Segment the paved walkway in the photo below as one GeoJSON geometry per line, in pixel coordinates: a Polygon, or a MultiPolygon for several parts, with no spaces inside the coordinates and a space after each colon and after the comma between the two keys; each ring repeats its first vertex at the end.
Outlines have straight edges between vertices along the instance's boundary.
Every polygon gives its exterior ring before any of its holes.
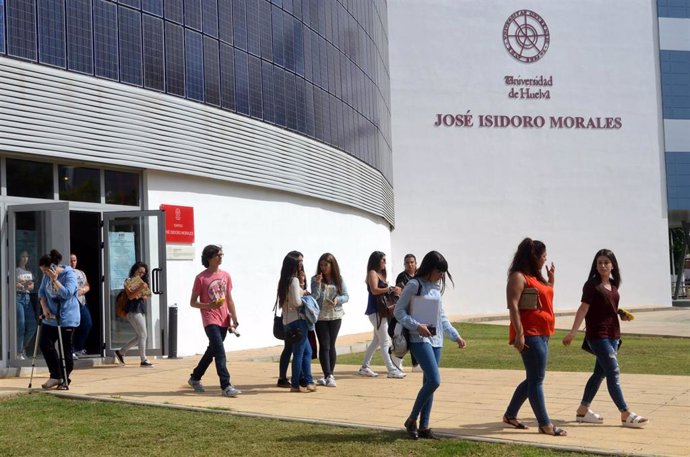
{"type": "MultiPolygon", "coordinates": [[[[595,409],[607,419],[605,425],[579,425],[574,422],[575,409],[589,374],[549,372],[545,385],[549,411],[556,424],[568,430],[570,436],[557,438],[538,434],[528,403],[523,408],[523,419],[531,428],[525,431],[504,428],[500,420],[514,387],[523,377],[522,371],[498,370],[442,369],[442,384],[436,395],[432,418],[433,429],[448,436],[601,452],[640,455],[687,456],[690,452],[690,376],[622,375],[626,396],[636,412],[651,417],[650,425],[644,430],[623,429],[618,423],[618,413],[602,387],[595,409]]],[[[358,367],[340,365],[337,370],[338,388],[321,388],[311,394],[296,394],[275,387],[277,364],[266,360],[279,352],[280,347],[229,353],[233,382],[245,392],[236,399],[221,398],[213,368],[205,378],[207,393],[195,394],[185,383],[199,356],[173,360],[158,360],[154,369],[140,369],[136,358],[128,358],[128,366],[105,365],[79,370],[73,374],[74,383],[70,391],[61,393],[92,398],[149,403],[171,406],[222,409],[227,408],[228,412],[367,427],[402,430],[402,423],[408,414],[421,383],[421,373],[409,373],[406,379],[362,378],[355,373],[358,367]],[[300,402],[294,402],[288,411],[282,407],[286,395],[300,395],[300,402]]],[[[0,379],[0,395],[27,391],[28,372],[23,377],[0,379]]],[[[341,338],[342,352],[361,349],[369,335],[352,335],[341,338]]],[[[673,322],[688,322],[690,310],[669,310],[673,322]]],[[[32,382],[38,387],[45,379],[45,373],[32,382]]],[[[654,312],[636,314],[641,321],[644,314],[650,319],[654,312]]]]}

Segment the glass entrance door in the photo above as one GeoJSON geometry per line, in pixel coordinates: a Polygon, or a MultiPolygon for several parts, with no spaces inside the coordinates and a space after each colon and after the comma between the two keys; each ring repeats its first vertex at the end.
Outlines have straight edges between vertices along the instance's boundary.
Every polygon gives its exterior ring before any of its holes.
{"type": "MultiPolygon", "coordinates": [[[[135,262],[143,262],[148,265],[149,283],[152,295],[146,302],[147,355],[165,355],[165,346],[167,334],[167,314],[165,258],[166,254],[164,213],[160,211],[130,211],[126,212],[104,212],[104,270],[105,274],[104,309],[106,324],[105,341],[107,354],[111,355],[136,335],[128,320],[116,316],[116,297],[123,288],[123,284],[135,262]]],[[[138,354],[137,350],[129,351],[130,355],[138,354]]]]}
{"type": "Polygon", "coordinates": [[[53,203],[8,206],[8,265],[9,277],[8,286],[9,306],[9,344],[10,364],[15,366],[30,365],[33,354],[37,325],[37,319],[40,313],[37,295],[42,276],[38,263],[39,258],[53,249],[58,250],[63,256],[62,264],[69,265],[70,242],[69,205],[66,201],[53,203]]]}

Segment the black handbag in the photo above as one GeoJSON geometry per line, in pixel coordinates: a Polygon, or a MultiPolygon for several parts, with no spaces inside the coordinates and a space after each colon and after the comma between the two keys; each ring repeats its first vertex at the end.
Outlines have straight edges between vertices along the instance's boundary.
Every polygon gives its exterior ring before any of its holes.
{"type": "Polygon", "coordinates": [[[273,334],[276,339],[283,340],[285,339],[285,327],[283,323],[283,317],[277,315],[277,306],[278,302],[276,298],[276,302],[274,305],[274,309],[273,334]]]}

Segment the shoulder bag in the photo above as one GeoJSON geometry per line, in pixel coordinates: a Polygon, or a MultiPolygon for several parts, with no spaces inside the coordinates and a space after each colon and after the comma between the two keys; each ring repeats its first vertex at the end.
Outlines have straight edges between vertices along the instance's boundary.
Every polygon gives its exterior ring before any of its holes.
{"type": "Polygon", "coordinates": [[[273,334],[276,339],[283,340],[285,339],[285,327],[283,323],[282,315],[280,316],[277,315],[278,299],[277,297],[273,309],[274,313],[273,330],[273,334]]]}

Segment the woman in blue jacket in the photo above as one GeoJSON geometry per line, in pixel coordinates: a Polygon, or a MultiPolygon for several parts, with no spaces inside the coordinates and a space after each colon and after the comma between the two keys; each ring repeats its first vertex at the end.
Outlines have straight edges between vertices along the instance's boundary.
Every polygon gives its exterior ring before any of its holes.
{"type": "Polygon", "coordinates": [[[457,342],[459,348],[465,348],[466,344],[457,331],[450,323],[444,311],[441,299],[445,286],[446,275],[452,281],[447,262],[441,254],[431,250],[423,259],[420,267],[413,278],[407,283],[395,308],[394,315],[398,322],[409,330],[410,351],[423,370],[423,384],[418,394],[410,415],[404,424],[407,434],[412,438],[437,439],[429,427],[430,414],[433,402],[433,396],[441,381],[439,368],[443,343],[444,332],[452,340],[457,342]],[[427,322],[420,322],[412,316],[430,315],[427,322]],[[432,313],[420,313],[421,307],[429,307],[432,313]],[[416,423],[419,416],[419,429],[416,423]]]}
{"type": "Polygon", "coordinates": [[[43,275],[38,295],[43,317],[40,339],[40,347],[51,375],[47,382],[41,385],[45,389],[56,387],[60,389],[67,389],[71,381],[69,376],[73,368],[72,351],[72,340],[75,329],[80,323],[79,302],[77,298],[78,280],[72,268],[61,264],[62,256],[58,251],[53,249],[50,253],[42,256],[39,260],[39,267],[43,275]],[[58,330],[58,319],[61,328],[62,348],[62,355],[64,359],[66,372],[62,373],[59,356],[54,344],[59,341],[58,330]]]}

